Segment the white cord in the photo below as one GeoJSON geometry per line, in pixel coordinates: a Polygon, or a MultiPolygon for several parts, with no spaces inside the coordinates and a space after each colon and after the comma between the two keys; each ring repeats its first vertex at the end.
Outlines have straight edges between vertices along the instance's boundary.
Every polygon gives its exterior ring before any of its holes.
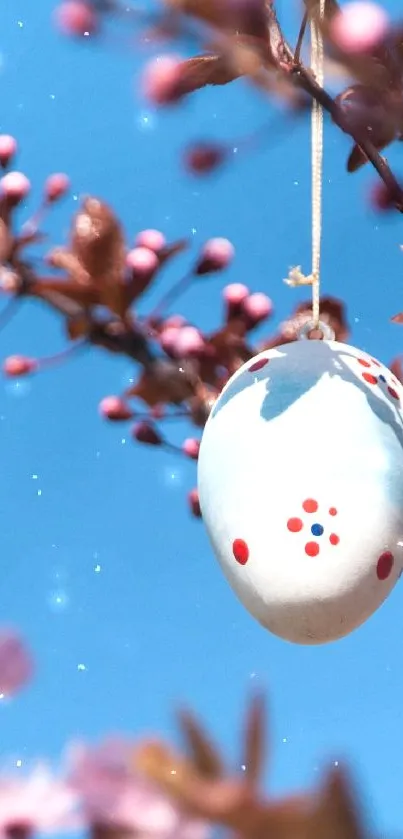
{"type": "MultiPolygon", "coordinates": [[[[299,267],[291,269],[285,282],[289,285],[312,285],[312,313],[313,327],[318,327],[320,315],[320,270],[322,219],[323,148],[323,108],[317,101],[313,100],[311,116],[311,150],[312,172],[312,270],[310,275],[304,275],[299,267]]],[[[311,68],[319,85],[323,85],[324,77],[324,61],[323,40],[321,30],[316,19],[312,19],[310,23],[311,41],[311,68]]],[[[326,0],[320,0],[319,13],[320,21],[324,18],[326,0]]]]}

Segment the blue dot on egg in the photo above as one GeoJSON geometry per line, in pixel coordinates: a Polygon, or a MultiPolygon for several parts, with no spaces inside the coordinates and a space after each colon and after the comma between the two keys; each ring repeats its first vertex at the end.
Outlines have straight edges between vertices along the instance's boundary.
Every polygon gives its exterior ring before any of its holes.
{"type": "Polygon", "coordinates": [[[386,381],[386,380],[385,376],[381,375],[379,376],[379,380],[385,383],[386,381]]]}
{"type": "Polygon", "coordinates": [[[323,534],[324,530],[323,526],[318,523],[316,523],[312,525],[311,530],[312,535],[316,536],[320,536],[323,534]]]}

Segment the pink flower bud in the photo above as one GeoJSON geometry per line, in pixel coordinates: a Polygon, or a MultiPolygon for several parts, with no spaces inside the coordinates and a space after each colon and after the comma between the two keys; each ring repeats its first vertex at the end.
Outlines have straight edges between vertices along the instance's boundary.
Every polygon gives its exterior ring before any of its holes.
{"type": "Polygon", "coordinates": [[[122,421],[130,419],[133,415],[133,414],[126,402],[120,396],[108,396],[101,401],[99,407],[99,412],[103,418],[114,421],[122,421]]]}
{"type": "Polygon", "coordinates": [[[389,19],[385,10],[378,4],[364,1],[350,2],[345,4],[335,15],[331,23],[330,33],[336,45],[347,53],[364,52],[373,49],[386,36],[389,26],[389,19]]]}
{"type": "Polygon", "coordinates": [[[226,161],[228,155],[228,151],[226,147],[222,145],[210,143],[199,143],[186,150],[184,158],[184,162],[186,167],[190,173],[203,175],[208,174],[216,169],[226,161]]]}
{"type": "Polygon", "coordinates": [[[225,286],[222,293],[225,301],[227,304],[238,305],[249,296],[249,290],[247,286],[240,283],[233,283],[225,286]]]}
{"type": "Polygon", "coordinates": [[[202,515],[200,506],[199,495],[197,489],[192,489],[188,494],[188,501],[191,512],[193,516],[200,519],[202,515]]]}
{"type": "Polygon", "coordinates": [[[178,334],[180,327],[178,326],[171,326],[163,329],[160,334],[160,344],[163,350],[167,353],[171,355],[175,356],[175,347],[178,334]]]}
{"type": "Polygon", "coordinates": [[[31,188],[30,180],[22,173],[17,171],[13,172],[9,172],[0,179],[0,188],[1,192],[12,204],[17,205],[28,196],[31,188]]]}
{"type": "Polygon", "coordinates": [[[3,370],[4,374],[10,377],[20,377],[34,372],[38,366],[38,362],[34,359],[28,357],[17,355],[7,357],[3,364],[3,370]]]}
{"type": "Polygon", "coordinates": [[[152,60],[147,64],[143,73],[142,84],[143,95],[151,102],[156,105],[169,105],[177,102],[180,97],[181,67],[183,61],[179,57],[171,55],[163,55],[152,60]]]}
{"type": "Polygon", "coordinates": [[[373,184],[369,195],[369,200],[374,210],[381,211],[387,211],[395,208],[396,202],[400,200],[400,196],[393,193],[383,181],[379,180],[373,184]]]}
{"type": "Polygon", "coordinates": [[[150,409],[150,415],[151,415],[153,419],[157,419],[160,420],[164,418],[166,411],[166,407],[162,404],[157,404],[150,409]]]}
{"type": "Polygon", "coordinates": [[[93,34],[98,30],[98,18],[94,9],[91,5],[83,0],[66,0],[60,4],[55,13],[55,22],[58,29],[65,35],[75,37],[81,37],[93,34]]]}
{"type": "Polygon", "coordinates": [[[66,194],[70,187],[70,181],[67,175],[63,173],[56,173],[51,175],[46,179],[44,189],[45,199],[49,204],[57,201],[66,194]]]}
{"type": "Polygon", "coordinates": [[[242,303],[242,308],[250,323],[251,328],[257,325],[266,319],[273,310],[273,304],[269,297],[262,293],[254,293],[245,298],[242,303]]]}
{"type": "Polygon", "coordinates": [[[234,319],[244,317],[243,305],[244,301],[249,295],[249,289],[243,284],[235,283],[226,286],[223,291],[223,297],[226,304],[225,311],[225,318],[227,323],[234,319]]]}
{"type": "Polygon", "coordinates": [[[183,442],[182,446],[182,450],[185,455],[194,460],[197,460],[199,455],[200,443],[197,439],[193,438],[188,438],[183,442]]]}
{"type": "Polygon", "coordinates": [[[171,315],[167,317],[164,323],[164,328],[169,328],[174,327],[178,328],[184,326],[187,322],[183,316],[177,314],[175,315],[171,315]]]}
{"type": "Polygon", "coordinates": [[[151,445],[161,445],[163,441],[156,428],[152,424],[145,421],[137,422],[133,427],[132,432],[133,437],[139,442],[151,445]]]}
{"type": "Polygon", "coordinates": [[[158,258],[154,252],[148,248],[144,247],[137,247],[128,252],[126,259],[126,263],[136,276],[143,278],[147,278],[152,276],[159,266],[158,258]]]}
{"type": "Polygon", "coordinates": [[[6,696],[12,695],[23,688],[30,680],[33,674],[33,663],[30,655],[25,645],[18,635],[12,631],[3,629],[0,633],[0,694],[6,696]]]}
{"type": "Polygon", "coordinates": [[[228,267],[234,256],[234,247],[228,239],[222,238],[214,238],[207,241],[204,246],[195,273],[198,275],[220,271],[228,267]]]}
{"type": "Polygon", "coordinates": [[[157,253],[165,246],[166,242],[165,236],[159,230],[151,229],[147,229],[138,233],[135,240],[136,247],[143,247],[148,249],[157,253]]]}
{"type": "Polygon", "coordinates": [[[5,135],[0,135],[0,164],[4,169],[8,166],[12,159],[16,155],[17,149],[17,142],[13,136],[4,134],[5,135]]]}
{"type": "Polygon", "coordinates": [[[173,343],[172,350],[176,358],[185,358],[198,356],[204,352],[205,348],[205,342],[202,335],[199,330],[192,326],[185,326],[176,330],[176,335],[173,343]]]}

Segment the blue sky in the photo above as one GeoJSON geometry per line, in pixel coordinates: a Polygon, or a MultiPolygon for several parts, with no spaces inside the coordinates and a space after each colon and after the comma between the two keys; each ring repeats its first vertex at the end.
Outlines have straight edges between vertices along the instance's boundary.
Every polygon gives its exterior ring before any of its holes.
{"type": "MultiPolygon", "coordinates": [[[[56,757],[67,738],[82,736],[93,740],[108,732],[158,731],[174,737],[173,710],[179,700],[194,706],[236,762],[235,744],[248,691],[257,685],[268,686],[272,724],[270,783],[276,793],[315,783],[324,764],[348,759],[355,771],[369,811],[382,835],[401,826],[402,695],[403,691],[401,590],[398,586],[384,606],[364,627],[342,642],[319,648],[301,648],[280,642],[258,626],[236,600],[219,572],[201,524],[189,518],[184,494],[195,485],[195,466],[171,455],[134,446],[125,428],[103,424],[96,411],[102,396],[120,391],[135,373],[128,363],[95,352],[32,380],[0,384],[0,621],[19,625],[29,638],[38,660],[37,680],[21,697],[0,709],[2,755],[7,763],[28,765],[37,754],[56,757]]],[[[63,243],[78,197],[87,192],[106,198],[121,216],[130,240],[143,227],[158,227],[170,238],[191,236],[195,250],[210,236],[227,236],[236,244],[236,259],[225,276],[205,280],[183,299],[183,313],[206,328],[219,323],[221,290],[228,281],[240,281],[274,298],[276,323],[304,296],[281,283],[291,264],[310,265],[310,187],[308,122],[253,156],[242,159],[213,180],[199,181],[182,174],[180,148],[193,137],[237,139],[266,120],[271,108],[242,83],[195,95],[182,110],[156,115],[137,93],[138,74],[147,54],[138,45],[122,50],[115,38],[107,48],[63,41],[51,28],[52,1],[5,0],[0,41],[0,131],[15,134],[21,149],[18,165],[33,180],[32,208],[49,171],[67,171],[73,182],[72,196],[50,216],[45,227],[53,244],[63,243]]],[[[373,175],[368,169],[351,178],[344,172],[349,140],[326,125],[322,291],[346,298],[354,343],[388,363],[401,350],[402,332],[387,319],[402,307],[403,254],[400,217],[377,218],[364,199],[373,175]]],[[[44,309],[28,304],[0,336],[0,357],[17,352],[41,356],[64,346],[61,324],[44,309]]],[[[143,304],[147,308],[176,275],[170,268],[143,304]]],[[[399,171],[399,147],[388,156],[399,171]]],[[[172,434],[179,442],[185,429],[178,427],[172,434]]]]}

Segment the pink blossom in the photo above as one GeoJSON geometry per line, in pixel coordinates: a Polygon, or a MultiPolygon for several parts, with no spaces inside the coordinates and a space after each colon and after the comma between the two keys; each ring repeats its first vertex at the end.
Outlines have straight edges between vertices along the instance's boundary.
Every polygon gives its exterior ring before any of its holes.
{"type": "Polygon", "coordinates": [[[190,510],[192,514],[195,518],[201,518],[201,511],[198,490],[195,488],[188,493],[188,502],[190,510]]]}
{"type": "Polygon", "coordinates": [[[203,247],[196,271],[197,274],[203,274],[211,272],[220,271],[228,267],[234,256],[234,248],[232,244],[228,239],[222,238],[214,238],[207,241],[203,247]]]}
{"type": "Polygon", "coordinates": [[[0,837],[6,837],[9,826],[23,825],[28,831],[45,833],[66,832],[79,828],[80,824],[78,816],[78,796],[61,780],[54,778],[48,770],[41,766],[37,766],[29,776],[25,777],[0,778],[0,837]]]}
{"type": "Polygon", "coordinates": [[[239,283],[233,283],[226,286],[223,290],[223,295],[224,299],[228,304],[237,305],[241,303],[249,294],[249,290],[247,286],[243,284],[239,283]]]}
{"type": "Polygon", "coordinates": [[[180,328],[179,324],[166,327],[161,331],[160,338],[160,342],[162,349],[166,352],[170,354],[175,354],[175,347],[180,328]]]}
{"type": "Polygon", "coordinates": [[[162,55],[152,60],[147,64],[143,73],[142,86],[144,96],[155,105],[166,105],[174,103],[178,100],[178,95],[181,78],[182,59],[176,56],[170,55],[162,55]]]}
{"type": "Polygon", "coordinates": [[[337,46],[346,52],[364,52],[372,49],[382,40],[388,31],[389,21],[386,11],[379,5],[373,2],[356,0],[345,4],[334,17],[331,24],[331,34],[337,46]]]}
{"type": "Polygon", "coordinates": [[[185,455],[187,455],[190,459],[197,460],[199,455],[200,443],[197,439],[193,438],[187,438],[182,445],[182,450],[185,455]]]}
{"type": "Polygon", "coordinates": [[[3,371],[5,375],[12,377],[18,377],[32,373],[37,369],[37,360],[27,357],[18,355],[14,355],[6,358],[3,364],[3,371]]]}
{"type": "Polygon", "coordinates": [[[65,173],[56,173],[49,176],[46,181],[44,190],[46,199],[50,204],[58,200],[66,194],[70,186],[70,180],[65,173]]]}
{"type": "Polygon", "coordinates": [[[177,329],[176,332],[171,350],[177,358],[184,358],[193,355],[199,355],[205,348],[205,343],[203,337],[198,329],[192,326],[184,326],[184,327],[177,329]]]}
{"type": "Polygon", "coordinates": [[[63,34],[75,37],[82,37],[86,35],[92,34],[98,29],[98,20],[95,12],[91,5],[83,0],[64,0],[56,10],[55,15],[55,21],[56,25],[63,34]]]}
{"type": "Polygon", "coordinates": [[[29,179],[23,173],[16,171],[12,172],[9,172],[0,179],[0,189],[4,196],[17,203],[26,198],[30,191],[31,187],[29,179]]]}
{"type": "Polygon", "coordinates": [[[246,297],[243,301],[243,309],[251,323],[251,325],[256,325],[266,319],[273,310],[273,304],[269,297],[262,293],[258,292],[246,297]]]}
{"type": "Polygon", "coordinates": [[[167,317],[164,323],[164,330],[172,327],[177,328],[184,326],[187,323],[185,318],[181,315],[177,314],[174,314],[167,317]]]}
{"type": "Polygon", "coordinates": [[[147,277],[152,275],[159,266],[158,259],[154,251],[144,246],[140,246],[129,251],[126,257],[126,265],[130,268],[138,275],[142,277],[147,277]]]}
{"type": "Polygon", "coordinates": [[[27,648],[21,638],[14,631],[3,629],[0,633],[0,694],[7,696],[14,694],[26,685],[31,679],[33,672],[33,664],[31,656],[27,648]]]}
{"type": "Polygon", "coordinates": [[[0,137],[0,164],[4,167],[8,165],[13,157],[16,155],[17,149],[17,142],[14,137],[10,135],[2,134],[0,137]]]}
{"type": "Polygon", "coordinates": [[[153,229],[146,229],[138,233],[135,240],[136,247],[144,247],[157,253],[165,246],[166,242],[165,236],[159,230],[153,229]]]}
{"type": "Polygon", "coordinates": [[[207,827],[202,823],[188,819],[156,789],[135,774],[131,768],[132,750],[131,744],[119,739],[106,741],[99,746],[92,749],[81,744],[70,750],[68,775],[71,786],[80,796],[83,812],[90,823],[113,824],[121,828],[140,833],[153,839],[164,839],[170,837],[177,839],[206,839],[207,827]]]}
{"type": "Polygon", "coordinates": [[[130,419],[133,415],[129,406],[121,397],[112,395],[101,400],[99,407],[99,411],[102,417],[106,419],[118,421],[122,420],[122,421],[130,419]]]}

